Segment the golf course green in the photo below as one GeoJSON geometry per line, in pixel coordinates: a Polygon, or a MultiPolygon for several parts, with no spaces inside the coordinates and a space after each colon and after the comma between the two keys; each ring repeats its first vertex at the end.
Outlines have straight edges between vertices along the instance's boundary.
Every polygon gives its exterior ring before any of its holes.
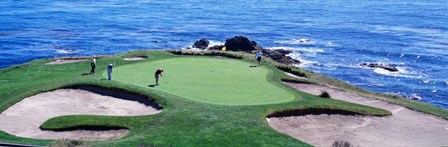
{"type": "MultiPolygon", "coordinates": [[[[290,92],[269,82],[267,77],[270,70],[262,66],[254,66],[250,63],[239,60],[221,58],[199,57],[180,57],[154,61],[150,61],[116,67],[113,71],[113,79],[119,81],[130,83],[141,86],[152,88],[186,98],[202,102],[218,104],[235,105],[249,105],[264,104],[288,102],[294,100],[295,96],[290,92]],[[160,80],[160,86],[154,86],[155,82],[154,73],[159,67],[164,69],[163,77],[160,80]]],[[[107,78],[107,73],[102,74],[107,78]]]]}
{"type": "MultiPolygon", "coordinates": [[[[136,101],[149,100],[162,111],[153,115],[119,116],[82,114],[57,116],[46,120],[34,128],[45,130],[41,132],[61,133],[74,130],[85,130],[107,132],[111,130],[124,129],[129,132],[120,138],[113,140],[88,140],[74,141],[70,138],[57,140],[20,137],[5,130],[0,130],[0,143],[14,143],[47,146],[69,146],[75,144],[82,146],[215,146],[312,146],[307,143],[275,130],[269,125],[267,118],[271,117],[296,116],[308,111],[324,112],[330,114],[341,112],[363,115],[380,116],[392,115],[391,111],[351,103],[331,98],[325,98],[303,92],[288,86],[283,82],[316,84],[325,85],[376,99],[403,106],[408,108],[448,119],[448,111],[434,106],[400,97],[371,92],[346,83],[342,81],[292,66],[282,64],[267,58],[263,58],[263,66],[250,67],[257,64],[253,54],[241,52],[221,51],[151,50],[138,50],[130,52],[107,57],[97,58],[96,74],[90,74],[90,62],[83,60],[61,64],[49,64],[57,59],[47,59],[35,60],[22,65],[0,69],[0,105],[0,114],[6,111],[15,112],[22,111],[14,109],[20,102],[36,95],[62,90],[67,92],[80,90],[79,87],[94,87],[100,90],[92,92],[101,96],[110,93],[116,95],[123,95],[132,94],[141,97],[136,101]],[[155,82],[154,74],[157,68],[164,68],[164,73],[159,86],[153,86],[155,82]],[[108,82],[106,72],[107,66],[112,63],[116,63],[112,75],[112,80],[108,82]],[[123,60],[129,57],[149,57],[140,61],[123,60]],[[303,76],[300,78],[289,76],[285,72],[303,76]]],[[[88,107],[93,107],[100,111],[104,111],[100,104],[106,104],[119,107],[126,104],[114,104],[104,100],[97,103],[87,103],[88,107]]],[[[44,105],[37,107],[34,102],[31,106],[22,108],[34,110],[44,107],[59,107],[59,105],[48,106],[44,105]]],[[[13,126],[20,121],[22,116],[11,116],[17,118],[18,122],[9,122],[0,119],[7,126],[13,126]]],[[[82,91],[79,96],[84,98],[82,91]]],[[[128,100],[134,100],[130,96],[128,100]]]]}

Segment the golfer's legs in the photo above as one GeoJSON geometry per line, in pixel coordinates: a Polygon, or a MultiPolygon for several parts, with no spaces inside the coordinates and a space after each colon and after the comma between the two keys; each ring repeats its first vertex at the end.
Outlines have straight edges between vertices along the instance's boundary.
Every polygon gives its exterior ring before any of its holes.
{"type": "Polygon", "coordinates": [[[112,73],[108,71],[108,80],[111,80],[113,78],[111,77],[112,75],[111,76],[112,73]]]}

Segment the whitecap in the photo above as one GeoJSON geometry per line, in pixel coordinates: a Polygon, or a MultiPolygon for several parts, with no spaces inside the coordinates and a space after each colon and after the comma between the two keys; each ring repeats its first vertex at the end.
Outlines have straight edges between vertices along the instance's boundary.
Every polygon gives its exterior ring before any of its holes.
{"type": "Polygon", "coordinates": [[[305,54],[309,53],[312,56],[314,56],[318,53],[326,52],[322,49],[313,47],[297,47],[299,48],[291,47],[287,47],[282,46],[278,47],[271,47],[267,49],[275,50],[282,49],[294,51],[300,51],[305,53],[305,54]]]}
{"type": "Polygon", "coordinates": [[[302,57],[302,55],[298,53],[291,53],[287,55],[285,55],[290,57],[296,59],[300,61],[300,64],[299,64],[295,66],[302,67],[306,67],[317,66],[321,65],[317,62],[308,60],[302,57]]]}
{"type": "Polygon", "coordinates": [[[224,45],[224,43],[220,41],[209,40],[209,44],[207,48],[207,49],[214,46],[219,45],[224,45]]]}
{"type": "Polygon", "coordinates": [[[316,41],[310,39],[304,38],[300,38],[302,39],[294,39],[279,41],[275,41],[275,43],[287,44],[294,45],[312,45],[316,44],[316,41]]]}
{"type": "Polygon", "coordinates": [[[193,47],[193,45],[180,48],[182,49],[180,50],[189,50],[196,51],[209,50],[209,48],[217,45],[224,45],[224,43],[218,41],[210,40],[209,39],[209,44],[206,49],[202,49],[193,47]]]}
{"type": "Polygon", "coordinates": [[[412,93],[409,98],[410,99],[416,100],[420,100],[424,98],[423,97],[418,95],[419,94],[413,93],[412,93]]]}
{"type": "Polygon", "coordinates": [[[63,49],[60,49],[56,50],[56,53],[63,54],[72,54],[78,52],[75,50],[63,49]]]}
{"type": "Polygon", "coordinates": [[[382,68],[375,68],[374,71],[375,73],[383,75],[397,77],[410,78],[414,78],[419,79],[425,77],[426,77],[426,75],[421,73],[419,73],[416,71],[411,71],[406,67],[396,67],[398,70],[398,72],[393,72],[386,70],[382,68]]]}
{"type": "Polygon", "coordinates": [[[433,90],[430,92],[435,93],[437,92],[437,90],[433,90]]]}

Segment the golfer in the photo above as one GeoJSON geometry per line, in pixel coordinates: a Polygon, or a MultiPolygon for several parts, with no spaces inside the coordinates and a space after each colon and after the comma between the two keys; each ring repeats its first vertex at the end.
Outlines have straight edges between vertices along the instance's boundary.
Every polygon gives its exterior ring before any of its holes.
{"type": "Polygon", "coordinates": [[[111,63],[113,64],[109,64],[107,68],[108,78],[108,80],[112,80],[112,69],[115,65],[115,63],[111,63]]]}
{"type": "Polygon", "coordinates": [[[260,50],[258,50],[255,55],[257,61],[259,65],[263,65],[261,63],[261,60],[262,54],[260,50]]]}
{"type": "Polygon", "coordinates": [[[92,58],[91,63],[91,72],[89,73],[94,74],[95,74],[96,62],[96,57],[95,54],[92,58]]]}
{"type": "Polygon", "coordinates": [[[158,70],[157,69],[155,73],[156,85],[159,85],[159,75],[160,77],[164,75],[161,74],[163,73],[163,70],[164,69],[160,68],[158,70]]]}

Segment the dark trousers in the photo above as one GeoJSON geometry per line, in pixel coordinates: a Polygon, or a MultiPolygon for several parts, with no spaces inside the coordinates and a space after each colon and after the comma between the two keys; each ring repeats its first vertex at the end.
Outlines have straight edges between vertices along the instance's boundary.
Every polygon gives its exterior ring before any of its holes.
{"type": "Polygon", "coordinates": [[[89,73],[94,74],[95,74],[95,70],[96,66],[94,63],[91,63],[91,72],[89,73]]]}

